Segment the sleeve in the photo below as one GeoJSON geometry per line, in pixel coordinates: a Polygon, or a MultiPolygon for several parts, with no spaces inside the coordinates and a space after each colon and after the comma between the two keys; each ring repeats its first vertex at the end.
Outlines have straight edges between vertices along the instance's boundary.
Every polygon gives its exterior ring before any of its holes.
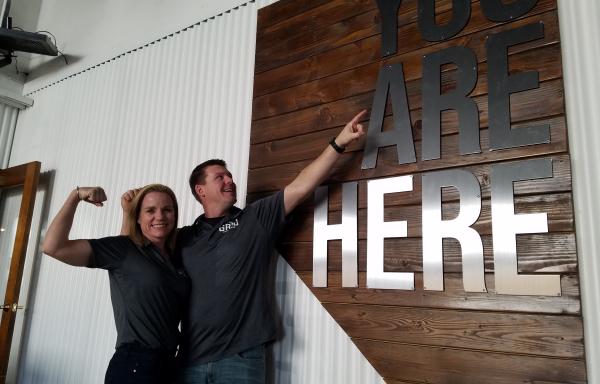
{"type": "Polygon", "coordinates": [[[193,226],[183,226],[185,227],[178,228],[176,232],[176,244],[178,245],[183,242],[187,241],[191,235],[192,234],[193,226]]]}
{"type": "Polygon", "coordinates": [[[174,252],[171,260],[174,265],[178,268],[183,267],[182,256],[182,244],[187,244],[191,236],[192,236],[193,226],[183,226],[185,227],[178,228],[176,234],[176,239],[174,252]]]}
{"type": "Polygon", "coordinates": [[[256,201],[250,204],[250,206],[254,211],[259,222],[268,232],[272,239],[277,239],[286,224],[286,221],[283,190],[267,197],[256,201]]]}
{"type": "Polygon", "coordinates": [[[88,240],[93,250],[88,268],[97,268],[109,270],[114,269],[121,265],[126,256],[127,253],[133,245],[132,241],[126,236],[116,236],[112,237],[107,237],[99,239],[92,239],[88,240]]]}

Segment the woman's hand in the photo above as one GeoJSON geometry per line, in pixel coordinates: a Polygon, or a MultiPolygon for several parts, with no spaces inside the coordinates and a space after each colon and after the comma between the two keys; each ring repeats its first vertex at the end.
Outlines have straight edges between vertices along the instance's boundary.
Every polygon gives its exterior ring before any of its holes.
{"type": "Polygon", "coordinates": [[[130,214],[133,207],[133,200],[138,193],[140,192],[141,188],[136,188],[127,191],[121,195],[121,203],[123,214],[121,230],[120,234],[126,236],[130,234],[130,214]]]}
{"type": "Polygon", "coordinates": [[[121,205],[124,213],[128,213],[132,208],[132,204],[133,200],[137,194],[138,194],[141,189],[142,188],[137,188],[126,191],[121,197],[121,205]]]}
{"type": "Polygon", "coordinates": [[[107,200],[106,195],[104,191],[101,187],[77,187],[77,193],[79,200],[87,202],[93,204],[97,206],[103,206],[103,202],[107,200]]]}

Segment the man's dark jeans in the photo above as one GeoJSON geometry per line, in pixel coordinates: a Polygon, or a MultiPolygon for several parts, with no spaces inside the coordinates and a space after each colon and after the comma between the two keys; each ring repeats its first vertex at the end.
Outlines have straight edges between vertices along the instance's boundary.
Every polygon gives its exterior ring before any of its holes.
{"type": "Polygon", "coordinates": [[[265,384],[265,349],[264,344],[260,346],[246,350],[233,356],[213,362],[186,367],[183,370],[180,379],[180,383],[185,384],[265,384]]]}

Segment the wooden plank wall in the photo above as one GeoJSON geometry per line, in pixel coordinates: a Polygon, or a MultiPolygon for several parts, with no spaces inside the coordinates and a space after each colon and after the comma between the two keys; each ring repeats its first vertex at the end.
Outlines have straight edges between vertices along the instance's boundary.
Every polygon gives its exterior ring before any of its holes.
{"type": "MultiPolygon", "coordinates": [[[[341,218],[341,182],[359,180],[359,288],[341,288],[341,242],[329,242],[328,288],[312,288],[312,246],[313,202],[300,206],[279,251],[388,383],[586,383],[582,324],[571,188],[571,175],[564,104],[560,42],[556,0],[539,0],[531,12],[509,23],[495,23],[484,18],[479,1],[473,1],[469,24],[455,37],[435,44],[422,39],[417,26],[417,0],[403,0],[398,15],[398,53],[385,59],[381,57],[380,17],[375,0],[283,0],[259,11],[248,190],[250,201],[283,187],[326,147],[327,143],[357,111],[371,108],[379,69],[386,63],[403,63],[417,158],[414,164],[397,165],[394,147],[380,150],[376,169],[361,170],[363,140],[346,151],[330,179],[330,224],[341,218]],[[445,292],[423,291],[422,279],[421,208],[421,172],[460,166],[476,175],[482,187],[482,213],[474,228],[482,235],[488,293],[467,293],[463,291],[460,246],[454,240],[444,240],[445,292]],[[547,179],[515,183],[515,213],[547,212],[549,234],[518,235],[519,273],[555,273],[561,275],[562,297],[497,295],[494,288],[490,208],[490,168],[493,163],[537,157],[552,158],[554,177],[547,179]],[[442,156],[439,160],[420,161],[422,56],[450,46],[467,46],[475,52],[478,60],[478,82],[471,95],[479,107],[482,153],[462,157],[458,151],[457,114],[448,111],[442,114],[442,156]],[[488,145],[488,93],[485,40],[488,35],[536,22],[544,23],[544,38],[509,48],[509,66],[511,73],[534,70],[539,72],[540,88],[511,95],[511,125],[550,123],[551,143],[490,152],[488,145]],[[385,271],[415,271],[416,291],[367,289],[365,282],[366,258],[366,180],[405,174],[414,174],[414,191],[386,196],[386,220],[408,220],[408,238],[385,240],[385,271]]],[[[436,0],[437,19],[440,24],[452,16],[452,0],[436,0]]],[[[452,193],[444,193],[443,211],[447,218],[458,212],[458,197],[452,193]]],[[[451,68],[442,75],[444,89],[452,88],[456,73],[451,68]]],[[[391,109],[388,105],[384,127],[392,124],[391,109]]]]}

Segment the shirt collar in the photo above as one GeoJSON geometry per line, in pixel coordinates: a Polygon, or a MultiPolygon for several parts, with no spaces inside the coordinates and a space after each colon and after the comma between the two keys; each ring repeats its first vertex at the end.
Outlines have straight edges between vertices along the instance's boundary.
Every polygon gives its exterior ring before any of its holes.
{"type": "MultiPolygon", "coordinates": [[[[228,213],[224,216],[222,221],[225,221],[229,219],[233,219],[239,216],[239,215],[242,211],[241,209],[235,206],[234,206],[229,209],[228,213]]],[[[203,217],[204,219],[205,214],[201,214],[203,215],[198,216],[194,222],[193,226],[205,225],[209,225],[208,224],[204,222],[203,217]]]]}

